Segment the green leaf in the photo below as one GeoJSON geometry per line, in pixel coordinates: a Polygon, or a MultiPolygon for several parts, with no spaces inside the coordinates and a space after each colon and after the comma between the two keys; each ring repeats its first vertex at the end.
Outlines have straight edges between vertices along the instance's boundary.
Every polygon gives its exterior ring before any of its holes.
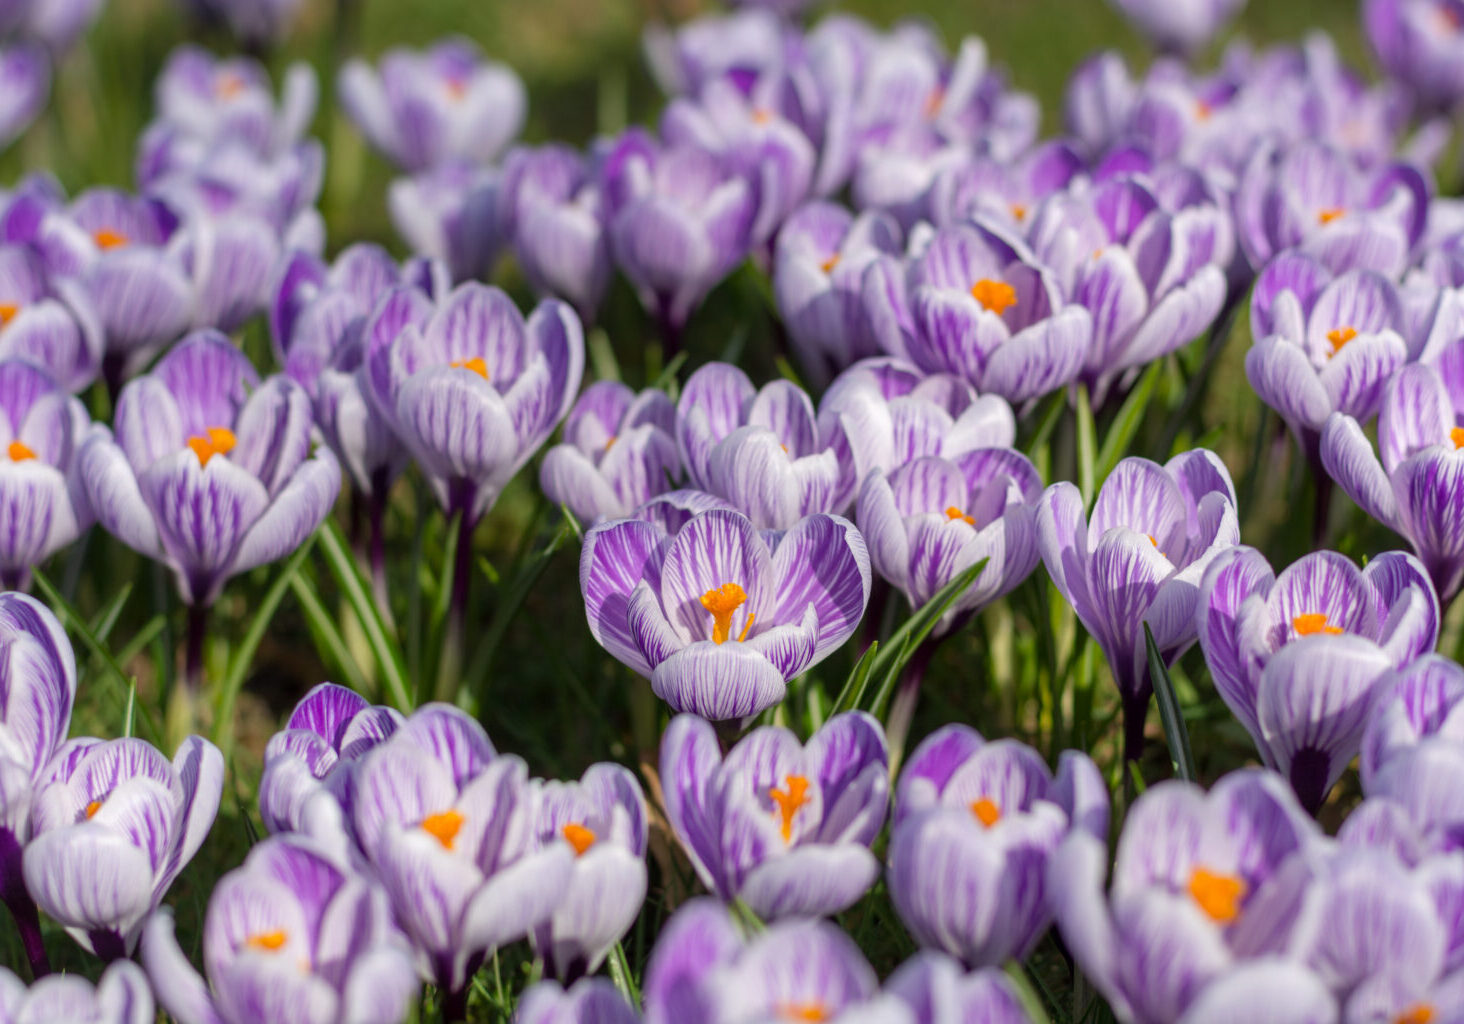
{"type": "Polygon", "coordinates": [[[1078,387],[1077,410],[1077,451],[1079,486],[1085,508],[1091,508],[1095,492],[1095,437],[1096,431],[1087,388],[1083,385],[1078,387]]]}
{"type": "Polygon", "coordinates": [[[112,600],[93,618],[90,628],[99,641],[105,643],[133,589],[132,582],[127,581],[112,600]]]}
{"type": "Polygon", "coordinates": [[[315,537],[333,574],[362,625],[368,645],[376,659],[388,700],[398,711],[411,712],[413,705],[407,685],[402,653],[376,608],[370,589],[335,520],[328,517],[315,537]]]}
{"type": "Polygon", "coordinates": [[[857,663],[829,712],[830,716],[858,707],[862,702],[869,677],[881,644],[876,640],[871,643],[857,663]]]}
{"type": "Polygon", "coordinates": [[[321,654],[327,664],[342,673],[341,681],[360,694],[370,693],[371,688],[342,634],[334,616],[324,607],[314,589],[299,573],[291,581],[291,587],[317,643],[323,647],[321,654]]]}
{"type": "Polygon", "coordinates": [[[621,943],[617,942],[612,949],[607,960],[607,965],[612,982],[623,997],[634,1007],[640,1007],[640,994],[635,982],[633,973],[621,943]]]}
{"type": "Polygon", "coordinates": [[[1025,454],[1035,460],[1037,452],[1048,443],[1066,404],[1066,391],[1061,389],[1052,394],[1043,409],[1035,432],[1025,447],[1025,454]]]}
{"type": "Polygon", "coordinates": [[[683,351],[676,354],[663,368],[652,384],[653,389],[666,391],[675,382],[680,369],[686,362],[689,357],[687,352],[683,351]]]}
{"type": "Polygon", "coordinates": [[[1102,447],[1098,453],[1095,478],[1104,481],[1128,451],[1140,426],[1145,420],[1148,407],[1164,367],[1164,360],[1155,360],[1147,368],[1120,408],[1114,421],[1110,426],[1102,447]]]}
{"type": "Polygon", "coordinates": [[[1032,980],[1038,977],[1035,972],[1029,977],[1026,969],[1022,964],[1012,961],[1005,966],[1004,973],[1015,989],[1028,1021],[1032,1024],[1049,1024],[1050,1019],[1046,1011],[1044,1003],[1033,987],[1032,980]]]}
{"type": "Polygon", "coordinates": [[[1188,734],[1171,679],[1155,641],[1149,624],[1145,622],[1144,627],[1147,650],[1148,666],[1159,709],[1162,725],[1170,751],[1176,775],[1186,781],[1196,781],[1197,777],[1188,734]]]}

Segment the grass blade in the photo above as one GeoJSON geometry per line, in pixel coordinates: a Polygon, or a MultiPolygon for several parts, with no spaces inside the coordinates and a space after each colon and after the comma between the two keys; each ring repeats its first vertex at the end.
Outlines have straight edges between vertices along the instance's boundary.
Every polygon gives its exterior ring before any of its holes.
{"type": "Polygon", "coordinates": [[[1077,408],[1077,453],[1079,485],[1085,508],[1091,508],[1095,492],[1095,469],[1096,465],[1095,440],[1096,430],[1087,387],[1081,385],[1078,389],[1077,408]]]}
{"type": "Polygon", "coordinates": [[[1160,359],[1151,363],[1127,397],[1110,427],[1097,457],[1095,479],[1104,480],[1127,453],[1140,426],[1144,421],[1152,397],[1164,367],[1164,361],[1160,359]]]}
{"type": "Polygon", "coordinates": [[[328,665],[332,665],[342,674],[339,681],[361,694],[369,693],[371,688],[334,619],[321,602],[314,588],[298,573],[291,581],[291,588],[302,609],[317,645],[323,648],[321,652],[328,665]]]}
{"type": "Polygon", "coordinates": [[[412,708],[401,651],[385,625],[376,607],[369,588],[335,520],[328,517],[325,523],[315,536],[329,566],[361,623],[368,643],[376,659],[388,701],[398,709],[408,713],[412,708]]]}
{"type": "Polygon", "coordinates": [[[870,674],[881,645],[878,641],[872,641],[854,668],[844,686],[841,690],[829,712],[830,716],[858,707],[862,703],[870,674]]]}
{"type": "Polygon", "coordinates": [[[1186,781],[1195,781],[1197,777],[1187,729],[1183,719],[1171,679],[1155,641],[1150,627],[1147,621],[1144,625],[1149,673],[1152,680],[1164,732],[1170,751],[1176,775],[1186,781]]]}

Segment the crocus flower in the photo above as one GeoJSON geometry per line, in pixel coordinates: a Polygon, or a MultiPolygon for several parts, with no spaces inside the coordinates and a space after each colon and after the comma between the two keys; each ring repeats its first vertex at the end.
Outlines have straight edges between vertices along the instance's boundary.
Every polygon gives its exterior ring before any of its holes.
{"type": "Polygon", "coordinates": [[[265,748],[263,773],[259,785],[258,801],[261,820],[270,832],[329,832],[322,825],[349,830],[355,766],[365,754],[391,736],[403,721],[401,713],[383,706],[373,706],[349,688],[324,682],[313,688],[295,707],[283,730],[272,736],[265,748]]]}
{"type": "Polygon", "coordinates": [[[80,469],[78,451],[93,435],[105,435],[105,429],[93,425],[82,404],[42,370],[17,358],[0,359],[0,410],[5,416],[5,457],[0,460],[0,585],[17,590],[28,585],[31,569],[76,539],[94,519],[80,469]]]}
{"type": "Polygon", "coordinates": [[[1329,475],[1364,511],[1408,540],[1432,579],[1440,599],[1446,606],[1457,594],[1464,579],[1464,538],[1458,526],[1464,513],[1464,494],[1460,483],[1464,468],[1464,455],[1457,450],[1464,435],[1449,384],[1437,370],[1419,363],[1403,367],[1385,388],[1378,425],[1378,453],[1374,452],[1358,421],[1339,412],[1328,418],[1321,440],[1321,460],[1329,475]]]}
{"type": "Polygon", "coordinates": [[[1430,191],[1421,173],[1409,164],[1390,164],[1374,169],[1361,169],[1351,155],[1322,143],[1301,141],[1282,148],[1270,141],[1257,145],[1241,173],[1234,196],[1237,239],[1254,269],[1259,270],[1276,254],[1295,247],[1315,257],[1335,275],[1352,269],[1373,270],[1396,279],[1406,265],[1411,249],[1424,232],[1430,191]]]}
{"type": "Polygon", "coordinates": [[[215,328],[228,334],[268,307],[275,271],[284,254],[279,230],[266,218],[248,212],[234,211],[217,215],[194,210],[179,238],[178,252],[193,285],[193,328],[215,328]]]}
{"type": "Polygon", "coordinates": [[[513,1019],[514,1024],[640,1024],[641,1018],[611,981],[600,977],[587,977],[579,980],[566,990],[555,981],[541,981],[520,995],[513,1019]]]}
{"type": "Polygon", "coordinates": [[[63,974],[40,978],[28,989],[22,980],[5,968],[0,968],[0,1021],[4,1024],[39,1024],[43,1022],[75,1022],[89,1024],[152,1024],[156,1019],[153,995],[143,970],[131,961],[118,960],[108,966],[95,987],[85,979],[74,974],[63,974]]]}
{"type": "Polygon", "coordinates": [[[1239,533],[1233,485],[1224,463],[1209,450],[1197,449],[1178,455],[1162,467],[1143,458],[1124,458],[1101,487],[1090,518],[1085,519],[1082,496],[1070,482],[1055,483],[1044,493],[1038,507],[1038,546],[1053,582],[1073,606],[1080,620],[1103,649],[1124,704],[1126,759],[1134,759],[1142,747],[1144,721],[1153,683],[1148,674],[1145,624],[1151,628],[1160,654],[1171,664],[1194,640],[1198,585],[1210,563],[1222,551],[1238,543],[1239,533]]]}
{"type": "Polygon", "coordinates": [[[194,316],[194,286],[183,260],[176,216],[162,204],[108,189],[95,189],[81,194],[67,207],[57,206],[32,194],[21,196],[11,207],[4,224],[8,240],[34,244],[54,279],[70,280],[89,297],[105,336],[107,382],[114,387],[148,362],[160,347],[180,337],[194,316]]]}
{"type": "Polygon", "coordinates": [[[1028,1024],[1030,1018],[1015,985],[1001,970],[987,967],[967,974],[961,965],[944,954],[923,950],[898,967],[884,985],[884,992],[904,1002],[913,1013],[913,1024],[964,1024],[973,1020],[989,1024],[1028,1024]]]}
{"type": "Polygon", "coordinates": [[[1088,168],[1081,156],[1067,141],[1056,140],[1035,146],[1012,162],[973,155],[963,162],[944,167],[932,181],[927,201],[930,221],[939,227],[974,219],[996,223],[1009,229],[1022,230],[1043,200],[1074,182],[1088,168]]]}
{"type": "Polygon", "coordinates": [[[546,846],[563,837],[575,851],[574,866],[560,902],[551,919],[535,929],[532,938],[550,973],[566,978],[594,972],[617,941],[623,937],[638,916],[648,886],[645,860],[648,830],[646,802],[635,776],[619,764],[603,763],[590,766],[578,782],[547,781],[539,785],[537,831],[538,841],[546,846]]]}
{"type": "Polygon", "coordinates": [[[37,2],[32,4],[25,30],[26,34],[46,44],[54,56],[59,57],[71,50],[78,40],[95,21],[106,0],[58,0],[51,3],[37,2]]]}
{"type": "Polygon", "coordinates": [[[877,879],[880,865],[869,848],[883,826],[888,804],[888,759],[883,731],[876,720],[860,711],[833,716],[804,745],[787,729],[764,726],[746,735],[723,757],[712,724],[691,714],[675,717],[662,739],[660,766],[667,819],[705,886],[725,901],[743,900],[763,919],[833,915],[853,905],[877,879]]]}
{"type": "MultiPolygon", "coordinates": [[[[695,899],[684,904],[663,929],[647,968],[643,992],[646,1024],[674,1024],[691,1020],[713,1024],[757,1024],[771,1020],[844,1020],[842,1013],[865,1005],[879,996],[876,976],[852,939],[835,925],[821,920],[802,920],[779,923],[749,939],[742,936],[726,908],[710,899],[695,899]]],[[[899,1015],[875,1019],[902,1021],[899,1015]]]]}
{"type": "Polygon", "coordinates": [[[240,350],[217,332],[197,332],[175,347],[153,370],[125,387],[116,405],[115,438],[102,432],[85,442],[77,459],[97,521],[130,547],[172,568],[185,603],[207,608],[231,576],[290,554],[328,515],[340,487],[339,465],[328,449],[311,450],[310,401],[303,388],[279,375],[261,382],[240,350]]]}
{"type": "Polygon", "coordinates": [[[589,161],[575,149],[553,143],[544,147],[515,149],[505,159],[498,195],[499,229],[511,246],[521,268],[534,288],[543,295],[559,297],[575,306],[584,321],[592,320],[610,282],[612,267],[602,194],[589,161]]]}
{"type": "Polygon", "coordinates": [[[260,154],[277,153],[303,138],[315,113],[318,89],[314,72],[303,62],[292,65],[284,80],[281,98],[276,102],[267,72],[257,61],[238,57],[218,58],[200,47],[184,44],[170,55],[153,86],[158,123],[176,128],[187,137],[217,145],[224,142],[241,143],[260,154]]]}
{"type": "Polygon", "coordinates": [[[349,60],[341,70],[337,87],[342,106],[368,141],[385,157],[409,174],[427,170],[455,161],[488,164],[519,134],[526,114],[527,97],[522,81],[510,67],[484,59],[477,46],[465,38],[452,38],[421,52],[392,48],[382,57],[379,70],[359,59],[349,60]]]}
{"type": "Polygon", "coordinates": [[[1010,958],[1024,959],[1051,921],[1044,880],[1048,859],[1066,834],[1076,827],[1106,842],[1109,803],[1106,785],[1091,761],[1083,753],[1065,752],[1056,780],[1036,752],[1012,739],[987,744],[973,728],[953,724],[936,731],[916,749],[900,778],[886,874],[892,900],[902,920],[924,947],[940,949],[973,967],[998,965],[1010,958]]]}
{"type": "Polygon", "coordinates": [[[799,31],[769,11],[753,8],[722,15],[708,15],[690,20],[673,32],[660,25],[648,25],[645,35],[645,49],[650,70],[663,90],[670,95],[695,95],[708,82],[726,76],[752,79],[760,72],[781,66],[798,42],[799,31]]]}
{"type": "Polygon", "coordinates": [[[1342,555],[1323,551],[1303,557],[1277,576],[1258,550],[1242,546],[1218,554],[1200,581],[1195,627],[1218,692],[1254,739],[1265,764],[1289,776],[1304,806],[1315,810],[1359,748],[1375,696],[1388,673],[1434,649],[1440,620],[1437,600],[1422,564],[1409,555],[1391,551],[1374,558],[1361,571],[1342,555]]]}
{"type": "Polygon", "coordinates": [[[382,301],[365,327],[364,371],[373,403],[414,456],[443,508],[450,514],[462,513],[464,529],[470,531],[508,482],[554,430],[578,391],[585,361],[581,324],[571,308],[558,300],[544,300],[526,321],[504,291],[470,282],[457,288],[435,306],[416,290],[398,289],[382,301]]]}
{"type": "Polygon", "coordinates": [[[1402,311],[1395,288],[1382,274],[1357,269],[1333,277],[1320,261],[1300,253],[1284,253],[1268,265],[1257,280],[1251,310],[1254,344],[1246,357],[1246,374],[1258,395],[1284,418],[1309,453],[1314,452],[1320,432],[1333,411],[1365,422],[1378,410],[1386,382],[1409,355],[1402,335],[1402,311]]]}
{"type": "Polygon", "coordinates": [[[623,518],[653,497],[668,490],[680,475],[681,463],[674,437],[676,410],[667,393],[651,388],[637,394],[619,381],[599,381],[587,388],[570,410],[564,424],[564,442],[548,450],[540,467],[540,485],[551,501],[566,505],[582,522],[589,523],[605,518],[623,518]]]}
{"type": "Polygon", "coordinates": [[[21,246],[0,245],[0,359],[21,358],[40,366],[69,391],[81,392],[95,379],[100,369],[103,352],[103,331],[90,297],[71,280],[50,278],[37,255],[21,246]]]}
{"type": "Polygon", "coordinates": [[[51,66],[44,48],[28,43],[16,43],[0,47],[0,116],[0,146],[7,145],[28,128],[45,106],[50,91],[51,66]]]}
{"type": "Polygon", "coordinates": [[[971,224],[938,230],[923,253],[905,269],[894,258],[873,261],[864,278],[864,305],[884,349],[891,354],[906,357],[927,372],[951,372],[964,377],[981,391],[995,393],[1015,403],[1037,397],[1073,381],[1086,363],[1093,336],[1093,318],[1085,307],[1066,303],[1053,276],[1024,247],[971,224]]]}
{"type": "Polygon", "coordinates": [[[1245,5],[1245,0],[1182,0],[1178,3],[1167,0],[1113,0],[1114,4],[1158,50],[1189,55],[1201,48],[1245,5]]]}
{"type": "Polygon", "coordinates": [[[497,224],[497,177],[494,172],[459,163],[450,163],[392,183],[387,196],[390,217],[397,232],[415,253],[446,264],[454,281],[462,282],[487,275],[501,245],[497,224]]]}
{"type": "Polygon", "coordinates": [[[675,709],[717,720],[746,718],[782,701],[788,681],[826,657],[852,634],[870,597],[870,568],[864,541],[850,521],[821,513],[803,518],[782,534],[766,539],[743,513],[715,508],[692,516],[672,537],[658,524],[634,518],[601,525],[587,532],[581,556],[581,587],[591,634],[614,657],[651,681],[653,691],[675,709]]]}
{"type": "Polygon", "coordinates": [[[221,752],[206,740],[193,735],[183,741],[170,764],[158,750],[140,739],[128,738],[105,741],[85,737],[62,744],[42,779],[31,808],[32,838],[24,850],[23,869],[26,886],[40,908],[62,925],[86,949],[109,960],[131,955],[146,919],[202,844],[213,823],[222,791],[224,767],[221,752]]]}
{"type": "Polygon", "coordinates": [[[1406,86],[1425,109],[1444,113],[1452,111],[1464,95],[1464,37],[1460,30],[1464,25],[1464,12],[1451,0],[1364,0],[1363,22],[1369,42],[1388,76],[1406,86]]]}
{"type": "Polygon", "coordinates": [[[205,15],[225,24],[241,42],[255,46],[276,42],[284,36],[304,0],[187,0],[205,15]]]}
{"type": "Polygon", "coordinates": [[[1428,655],[1391,675],[1379,687],[1382,694],[1369,718],[1361,747],[1360,772],[1367,803],[1400,807],[1420,842],[1431,849],[1452,850],[1459,825],[1464,824],[1464,804],[1459,791],[1464,776],[1464,747],[1458,742],[1464,717],[1456,711],[1464,701],[1464,671],[1457,663],[1438,655],[1428,655]]]}
{"type": "Polygon", "coordinates": [[[536,832],[537,805],[524,763],[515,756],[498,755],[478,722],[455,707],[430,703],[417,711],[386,741],[366,755],[356,772],[352,822],[363,854],[389,894],[396,917],[417,951],[420,971],[453,999],[463,999],[467,983],[487,954],[548,922],[573,878],[575,848],[563,837],[541,845],[536,832]]]}
{"type": "Polygon", "coordinates": [[[872,567],[918,609],[962,572],[985,559],[985,567],[945,614],[933,635],[944,635],[975,612],[1022,583],[1040,561],[1036,533],[1036,504],[1042,494],[1041,478],[1026,456],[1010,448],[982,448],[949,459],[927,456],[906,463],[887,477],[876,468],[866,479],[859,499],[856,520],[869,548],[872,567]]]}
{"type": "Polygon", "coordinates": [[[778,305],[800,365],[814,384],[822,384],[859,359],[878,355],[880,350],[863,305],[862,277],[871,259],[878,254],[898,255],[900,243],[899,227],[889,216],[875,211],[856,216],[837,204],[821,202],[808,204],[789,217],[778,233],[772,279],[778,305]]]}
{"type": "Polygon", "coordinates": [[[203,928],[204,977],[193,968],[174,936],[171,912],[162,909],[148,921],[141,956],[160,1003],[178,1024],[293,1024],[297,1022],[393,1024],[403,1019],[420,989],[411,950],[393,921],[390,901],[376,882],[358,874],[301,836],[273,836],[252,848],[243,866],[223,876],[211,894],[203,928]]]}
{"type": "MultiPolygon", "coordinates": [[[[1195,784],[1167,780],[1149,787],[1130,808],[1118,845],[1109,892],[1103,890],[1107,845],[1085,830],[1073,829],[1049,861],[1046,880],[1051,905],[1067,948],[1122,1021],[1140,1024],[1185,1020],[1231,1020],[1332,1021],[1329,1015],[1226,1016],[1214,1013],[1183,1017],[1193,1005],[1215,1001],[1235,1008],[1240,972],[1272,961],[1268,954],[1282,954],[1285,929],[1296,909],[1294,889],[1281,874],[1292,855],[1304,855],[1323,841],[1315,823],[1302,811],[1284,780],[1270,771],[1244,770],[1225,776],[1207,795],[1195,784]],[[1208,989],[1219,984],[1227,987],[1213,996],[1208,989]]],[[[1291,985],[1268,982],[1263,991],[1286,1007],[1329,1005],[1325,986],[1294,970],[1291,985]]]]}
{"type": "Polygon", "coordinates": [[[639,129],[631,129],[604,155],[601,173],[612,251],[617,264],[639,293],[642,302],[674,340],[707,293],[745,258],[752,243],[759,198],[755,184],[727,168],[718,157],[695,145],[664,146],[639,129]]]}

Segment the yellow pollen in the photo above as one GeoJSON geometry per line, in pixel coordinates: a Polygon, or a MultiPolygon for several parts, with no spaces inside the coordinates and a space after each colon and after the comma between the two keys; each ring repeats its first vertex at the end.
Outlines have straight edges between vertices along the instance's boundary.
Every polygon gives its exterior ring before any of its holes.
{"type": "Polygon", "coordinates": [[[1332,346],[1332,354],[1334,355],[1342,350],[1342,348],[1356,337],[1358,333],[1354,327],[1347,326],[1331,329],[1327,334],[1327,338],[1332,346]]]}
{"type": "Polygon", "coordinates": [[[1295,630],[1300,636],[1307,636],[1319,633],[1331,635],[1343,634],[1344,629],[1335,626],[1329,625],[1327,616],[1322,613],[1306,613],[1293,618],[1292,623],[1295,630]]]}
{"type": "Polygon", "coordinates": [[[970,525],[975,525],[975,519],[955,506],[950,506],[945,509],[946,516],[951,520],[961,520],[970,525]]]}
{"type": "Polygon", "coordinates": [[[999,316],[1017,301],[1016,291],[1012,286],[1004,282],[988,279],[980,279],[971,289],[972,295],[983,307],[999,316]]]}
{"type": "Polygon", "coordinates": [[[1319,224],[1324,225],[1328,224],[1344,215],[1345,210],[1341,208],[1327,208],[1318,212],[1317,218],[1319,224]]]}
{"type": "Polygon", "coordinates": [[[257,933],[248,937],[245,942],[247,946],[264,951],[271,952],[278,951],[287,942],[287,933],[281,930],[257,933]]]}
{"type": "Polygon", "coordinates": [[[36,455],[32,449],[19,440],[14,440],[9,443],[7,451],[11,460],[17,462],[35,459],[36,455]]]}
{"type": "Polygon", "coordinates": [[[99,800],[93,800],[88,803],[85,808],[85,815],[88,820],[94,817],[103,806],[103,801],[99,800]]]}
{"type": "Polygon", "coordinates": [[[781,832],[785,842],[791,842],[794,815],[808,801],[807,792],[809,782],[806,777],[795,775],[785,776],[786,791],[775,787],[769,790],[770,797],[777,806],[781,819],[781,832]]]}
{"type": "Polygon", "coordinates": [[[1224,924],[1232,923],[1239,915],[1241,902],[1247,891],[1247,884],[1238,877],[1213,873],[1202,867],[1198,867],[1193,870],[1188,886],[1189,893],[1202,910],[1214,921],[1224,924]]]}
{"type": "Polygon", "coordinates": [[[8,303],[0,304],[0,325],[8,325],[18,314],[21,308],[19,304],[8,303]]]}
{"type": "Polygon", "coordinates": [[[836,252],[821,262],[820,267],[825,274],[830,274],[840,261],[840,254],[836,252]]]}
{"type": "Polygon", "coordinates": [[[1464,428],[1459,427],[1455,427],[1450,430],[1450,438],[1456,448],[1464,447],[1464,428]]]}
{"type": "Polygon", "coordinates": [[[1203,101],[1196,101],[1194,109],[1194,115],[1196,120],[1203,121],[1208,120],[1212,114],[1212,109],[1209,104],[1203,101]]]}
{"type": "Polygon", "coordinates": [[[468,370],[477,374],[486,380],[491,379],[485,360],[479,357],[474,357],[469,359],[451,362],[449,367],[468,370]]]}
{"type": "Polygon", "coordinates": [[[188,439],[187,445],[197,456],[201,466],[206,466],[213,456],[227,454],[236,446],[236,438],[231,430],[221,427],[209,427],[204,435],[196,435],[188,439]]]}
{"type": "Polygon", "coordinates": [[[577,857],[582,855],[597,841],[597,836],[592,830],[576,823],[570,823],[563,826],[561,831],[565,838],[573,847],[577,857]]]}
{"type": "Polygon", "coordinates": [[[1013,203],[1010,207],[1010,212],[1013,218],[1019,222],[1025,221],[1027,214],[1027,208],[1024,204],[1018,203],[1013,203]]]}
{"type": "Polygon", "coordinates": [[[98,248],[105,250],[126,246],[130,240],[125,234],[105,228],[93,233],[93,239],[98,248]]]}
{"type": "Polygon", "coordinates": [[[464,823],[464,816],[455,809],[430,815],[422,820],[420,827],[439,841],[445,849],[452,850],[454,839],[464,823]]]}
{"type": "Polygon", "coordinates": [[[605,443],[604,450],[608,452],[612,446],[616,443],[618,436],[612,434],[605,443]]]}
{"type": "Polygon", "coordinates": [[[1394,1024],[1429,1024],[1434,1018],[1434,1010],[1432,1006],[1421,1002],[1411,1007],[1394,1018],[1394,1024]]]}
{"type": "Polygon", "coordinates": [[[971,811],[984,827],[991,828],[1000,818],[1000,811],[996,803],[985,796],[971,803],[971,811]]]}
{"type": "MultiPolygon", "coordinates": [[[[726,583],[721,586],[705,592],[700,599],[705,609],[712,614],[714,621],[712,639],[717,645],[726,642],[730,635],[732,614],[747,600],[746,592],[737,583],[726,583]]],[[[745,637],[751,624],[751,616],[748,621],[739,640],[745,637]]]]}
{"type": "Polygon", "coordinates": [[[782,1020],[809,1022],[825,1022],[832,1019],[829,1011],[819,1003],[791,1003],[782,1005],[777,1008],[778,1015],[782,1020]]]}

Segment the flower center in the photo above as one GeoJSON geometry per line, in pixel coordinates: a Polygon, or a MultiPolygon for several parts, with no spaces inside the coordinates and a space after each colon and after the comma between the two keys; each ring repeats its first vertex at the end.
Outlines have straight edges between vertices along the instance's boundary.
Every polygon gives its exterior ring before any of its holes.
{"type": "Polygon", "coordinates": [[[231,430],[221,427],[209,427],[204,435],[196,435],[189,438],[186,445],[197,455],[201,466],[206,467],[210,459],[216,455],[227,455],[236,445],[236,438],[231,430]]]}
{"type": "MultiPolygon", "coordinates": [[[[785,776],[786,789],[774,787],[769,790],[770,797],[777,806],[777,812],[781,817],[781,832],[785,842],[791,842],[794,816],[801,807],[809,802],[807,792],[809,783],[806,777],[795,775],[785,776]]],[[[824,1019],[822,1018],[804,1018],[808,1019],[824,1019]]]]}
{"type": "Polygon", "coordinates": [[[92,800],[85,806],[85,815],[88,820],[92,819],[99,811],[103,805],[103,800],[92,800]]]}
{"type": "Polygon", "coordinates": [[[1450,438],[1456,449],[1464,446],[1464,427],[1453,427],[1450,431],[1450,438]]]}
{"type": "Polygon", "coordinates": [[[14,440],[9,443],[7,450],[9,456],[11,460],[17,462],[35,459],[37,454],[28,446],[19,440],[14,440]]]}
{"type": "MultiPolygon", "coordinates": [[[[706,610],[712,614],[714,620],[712,638],[713,642],[720,645],[729,639],[731,631],[731,619],[734,612],[746,602],[747,596],[742,587],[735,583],[725,583],[719,587],[709,590],[702,595],[700,600],[706,610]]],[[[745,640],[755,618],[754,614],[748,616],[742,632],[737,639],[741,641],[745,640]]]]}
{"type": "Polygon", "coordinates": [[[475,357],[465,360],[454,361],[449,364],[452,368],[469,370],[486,380],[491,379],[488,370],[485,360],[480,357],[475,357]]]}
{"type": "Polygon", "coordinates": [[[1430,1004],[1420,1003],[1411,1007],[1394,1018],[1394,1024],[1429,1024],[1434,1018],[1434,1009],[1430,1004]]]}
{"type": "Polygon", "coordinates": [[[825,274],[831,273],[839,263],[841,258],[840,254],[836,252],[821,262],[820,267],[825,274]]]}
{"type": "Polygon", "coordinates": [[[961,520],[970,525],[975,526],[975,521],[974,517],[964,512],[959,508],[955,506],[950,506],[945,509],[945,513],[949,520],[961,520]]]}
{"type": "Polygon", "coordinates": [[[7,325],[19,314],[21,307],[19,304],[11,303],[4,303],[0,305],[0,326],[7,325]]]}
{"type": "Polygon", "coordinates": [[[1001,817],[1000,811],[996,803],[988,798],[983,797],[971,803],[970,807],[973,814],[981,823],[984,827],[991,828],[1001,817]]]}
{"type": "Polygon", "coordinates": [[[127,235],[107,228],[103,228],[93,233],[93,240],[99,249],[106,250],[126,246],[130,240],[127,235]]]}
{"type": "Polygon", "coordinates": [[[1464,19],[1459,10],[1449,3],[1441,3],[1436,8],[1440,18],[1440,25],[1443,31],[1450,33],[1458,33],[1464,26],[1464,19]]]}
{"type": "Polygon", "coordinates": [[[1333,207],[1320,210],[1317,215],[1317,220],[1320,225],[1325,225],[1330,223],[1335,220],[1345,215],[1345,209],[1338,207],[1333,207]]]}
{"type": "Polygon", "coordinates": [[[464,822],[464,816],[455,809],[430,815],[422,820],[420,827],[439,841],[445,849],[452,850],[454,841],[464,822]]]}
{"type": "Polygon", "coordinates": [[[287,933],[282,930],[274,930],[275,931],[257,933],[248,937],[245,944],[252,948],[268,952],[275,952],[282,948],[287,940],[287,933]]]}
{"type": "Polygon", "coordinates": [[[1331,635],[1341,634],[1346,631],[1340,627],[1329,625],[1327,616],[1323,613],[1307,613],[1293,617],[1292,624],[1298,635],[1307,636],[1319,633],[1331,635]]]}
{"type": "Polygon", "coordinates": [[[751,119],[755,124],[764,125],[771,123],[774,118],[772,111],[764,107],[759,107],[752,112],[751,119]]]}
{"type": "Polygon", "coordinates": [[[454,101],[461,101],[466,95],[468,91],[468,82],[462,78],[454,77],[450,77],[444,80],[444,87],[450,99],[454,101]]]}
{"type": "Polygon", "coordinates": [[[946,88],[941,84],[932,89],[928,94],[925,101],[923,111],[925,118],[934,118],[939,112],[944,102],[946,95],[946,88]]]}
{"type": "Polygon", "coordinates": [[[989,279],[981,279],[974,284],[971,290],[973,297],[987,310],[999,316],[1017,301],[1016,290],[1006,282],[989,279]]]}
{"type": "Polygon", "coordinates": [[[1012,203],[1009,208],[1012,216],[1016,221],[1021,222],[1025,221],[1028,211],[1026,205],[1019,203],[1012,203]]]}
{"type": "Polygon", "coordinates": [[[1241,902],[1247,891],[1246,881],[1234,876],[1215,873],[1198,866],[1193,872],[1188,885],[1188,892],[1202,910],[1214,921],[1224,924],[1232,923],[1239,915],[1241,902]]]}
{"type": "Polygon", "coordinates": [[[1345,345],[1357,337],[1358,331],[1350,325],[1331,329],[1326,336],[1332,347],[1332,355],[1339,353],[1345,345]]]}
{"type": "Polygon", "coordinates": [[[781,1019],[791,1021],[816,1022],[825,1022],[832,1019],[830,1012],[821,1004],[814,1002],[808,1003],[791,1003],[779,1005],[776,1012],[781,1019]]]}
{"type": "Polygon", "coordinates": [[[565,838],[573,847],[577,857],[583,855],[597,840],[596,834],[588,828],[576,823],[570,823],[563,826],[561,831],[565,838]]]}
{"type": "Polygon", "coordinates": [[[245,90],[247,84],[243,76],[237,72],[230,71],[221,73],[215,78],[214,91],[217,97],[225,100],[234,98],[245,90]]]}
{"type": "Polygon", "coordinates": [[[1209,119],[1213,112],[1210,104],[1202,100],[1197,100],[1194,106],[1194,115],[1197,121],[1205,121],[1209,119]]]}

